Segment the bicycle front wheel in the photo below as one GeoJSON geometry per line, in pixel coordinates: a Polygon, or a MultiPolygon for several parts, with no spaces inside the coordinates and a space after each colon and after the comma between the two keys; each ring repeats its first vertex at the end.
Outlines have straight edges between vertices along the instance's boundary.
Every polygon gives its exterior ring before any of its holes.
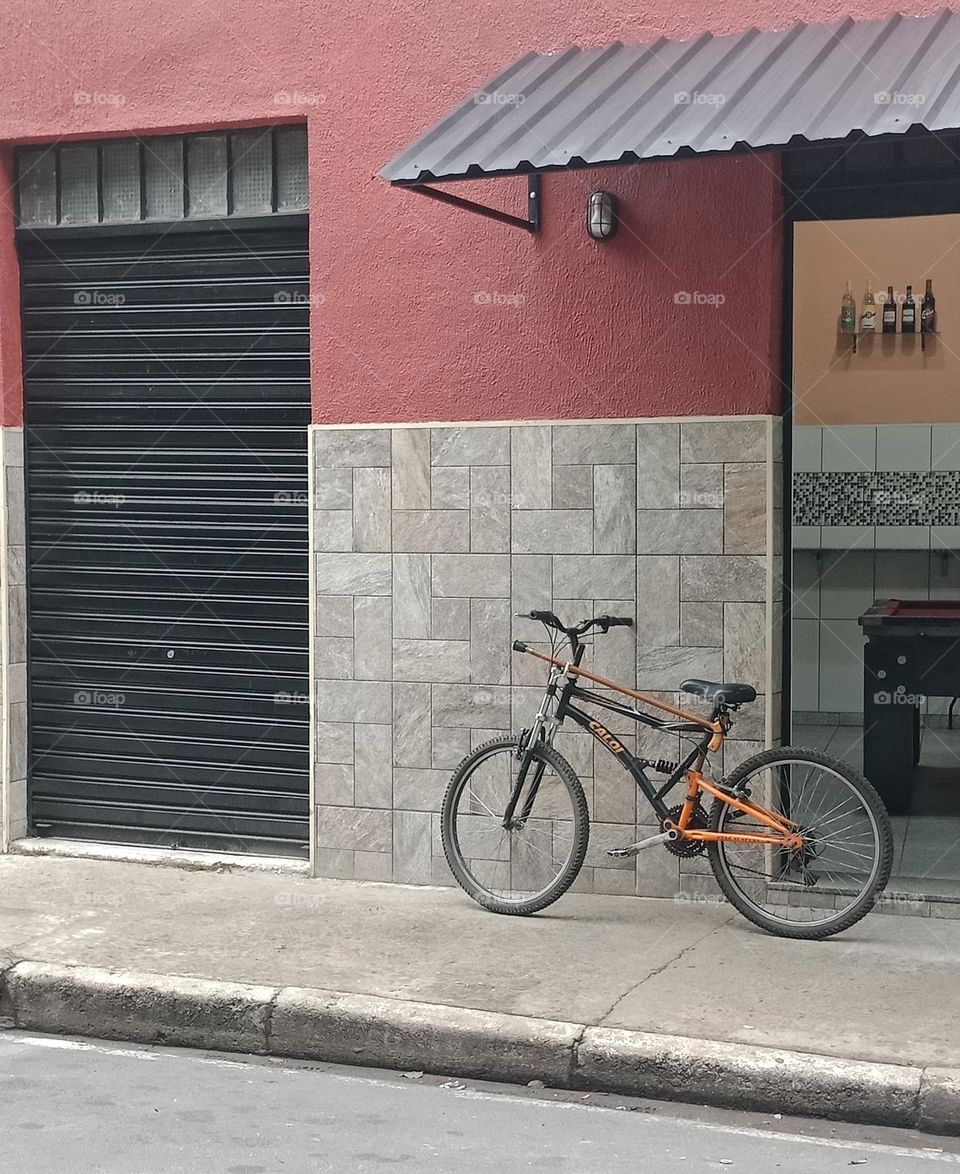
{"type": "MultiPolygon", "coordinates": [[[[768,750],[744,762],[725,781],[725,785],[748,794],[751,800],[795,823],[804,843],[793,851],[766,844],[729,841],[710,842],[708,853],[713,872],[725,896],[745,917],[769,932],[790,938],[821,939],[849,928],[870,910],[889,879],[893,855],[891,826],[883,804],[873,787],[860,773],[841,761],[816,751],[786,747],[768,750]]],[[[770,829],[754,816],[718,799],[711,809],[710,827],[714,832],[769,836],[770,829]]]]}
{"type": "Polygon", "coordinates": [[[541,742],[532,748],[528,757],[520,752],[518,738],[498,738],[480,746],[458,766],[448,786],[441,809],[441,837],[447,861],[457,882],[474,901],[495,913],[530,914],[547,907],[570,887],[583,864],[589,836],[588,808],[582,787],[572,767],[555,749],[541,742]],[[511,819],[505,817],[518,780],[522,787],[511,819]]]}

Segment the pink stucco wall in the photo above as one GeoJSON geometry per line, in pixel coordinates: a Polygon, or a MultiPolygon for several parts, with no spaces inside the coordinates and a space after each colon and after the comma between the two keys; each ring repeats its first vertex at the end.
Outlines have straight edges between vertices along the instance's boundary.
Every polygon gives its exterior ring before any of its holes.
{"type": "MultiPolygon", "coordinates": [[[[684,0],[657,9],[613,0],[586,4],[563,0],[321,0],[224,0],[198,5],[176,0],[131,0],[120,6],[97,0],[8,0],[0,13],[0,143],[201,128],[305,116],[309,128],[313,287],[324,294],[312,320],[315,419],[319,421],[428,420],[749,413],[776,410],[781,246],[776,156],[707,159],[547,177],[544,184],[544,231],[538,239],[388,187],[374,175],[385,161],[473,88],[525,50],[682,36],[854,16],[876,17],[897,9],[896,3],[828,0],[721,0],[711,8],[684,0]],[[625,231],[604,247],[589,242],[581,226],[586,195],[600,185],[620,196],[625,231]],[[684,306],[673,301],[678,291],[714,295],[712,303],[684,306]],[[293,106],[275,96],[300,94],[293,106]]],[[[0,370],[8,423],[19,415],[15,269],[10,254],[11,221],[0,204],[0,370]]],[[[458,186],[460,194],[522,208],[520,181],[458,186]]],[[[913,16],[937,10],[934,2],[910,6],[913,16]]]]}

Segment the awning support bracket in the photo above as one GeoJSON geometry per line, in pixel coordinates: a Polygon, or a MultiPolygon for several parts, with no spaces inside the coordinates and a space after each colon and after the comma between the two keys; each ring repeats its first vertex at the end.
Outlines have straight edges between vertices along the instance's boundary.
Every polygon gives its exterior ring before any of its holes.
{"type": "Polygon", "coordinates": [[[509,226],[519,228],[532,234],[538,233],[540,229],[540,204],[541,190],[539,174],[533,173],[525,177],[527,186],[527,214],[526,218],[507,213],[423,183],[400,183],[395,185],[424,195],[455,207],[470,211],[509,226]]]}

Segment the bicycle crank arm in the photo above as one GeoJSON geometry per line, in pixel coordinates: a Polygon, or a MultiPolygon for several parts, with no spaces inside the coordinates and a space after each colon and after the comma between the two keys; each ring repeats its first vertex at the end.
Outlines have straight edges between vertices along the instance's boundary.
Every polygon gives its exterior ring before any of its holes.
{"type": "Polygon", "coordinates": [[[626,847],[608,850],[607,855],[613,858],[625,858],[637,855],[641,850],[679,838],[679,833],[673,829],[644,839],[626,847]]]}

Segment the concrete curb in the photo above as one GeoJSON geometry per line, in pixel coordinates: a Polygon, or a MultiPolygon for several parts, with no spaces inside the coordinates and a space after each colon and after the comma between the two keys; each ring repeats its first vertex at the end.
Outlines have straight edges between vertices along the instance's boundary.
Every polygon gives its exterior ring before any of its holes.
{"type": "Polygon", "coordinates": [[[667,1035],[619,1030],[432,1004],[302,988],[275,988],[210,980],[24,961],[13,964],[0,975],[0,1009],[20,1029],[370,1066],[421,1070],[438,1074],[524,1083],[537,1078],[552,1087],[601,1091],[772,1113],[776,1112],[960,1134],[960,1070],[876,1063],[667,1035]]]}

